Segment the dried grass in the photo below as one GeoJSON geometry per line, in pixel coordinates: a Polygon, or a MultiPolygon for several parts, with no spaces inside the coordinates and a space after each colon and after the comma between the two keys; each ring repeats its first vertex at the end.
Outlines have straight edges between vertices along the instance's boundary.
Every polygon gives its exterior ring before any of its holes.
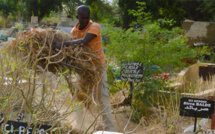
{"type": "Polygon", "coordinates": [[[202,92],[203,92],[210,89],[214,89],[214,93],[215,91],[215,81],[214,83],[215,78],[214,75],[211,79],[211,80],[204,81],[202,77],[201,77],[197,79],[195,84],[194,87],[194,91],[195,93],[202,92]]]}
{"type": "MultiPolygon", "coordinates": [[[[91,100],[92,94],[93,92],[98,95],[97,89],[102,76],[102,65],[97,55],[86,46],[80,47],[82,46],[75,45],[68,47],[63,47],[59,50],[52,50],[52,46],[53,42],[57,41],[59,42],[63,42],[70,39],[69,35],[63,32],[54,30],[46,29],[47,30],[38,31],[34,30],[32,31],[28,31],[20,32],[16,41],[14,40],[10,46],[10,50],[12,46],[13,52],[13,56],[19,56],[22,60],[22,61],[28,65],[28,67],[32,69],[36,67],[42,67],[45,71],[49,71],[56,74],[59,73],[65,73],[69,75],[74,74],[79,76],[78,83],[80,87],[77,93],[78,100],[81,101],[91,100]]],[[[68,84],[72,87],[73,83],[71,82],[74,80],[67,80],[68,84]]]]}
{"type": "Polygon", "coordinates": [[[76,109],[78,107],[84,103],[85,105],[91,103],[94,94],[98,94],[97,90],[103,73],[101,61],[96,54],[86,47],[77,46],[65,47],[59,50],[52,50],[51,47],[54,41],[65,41],[70,39],[69,35],[59,31],[47,29],[40,31],[28,31],[20,32],[16,40],[6,44],[5,46],[0,48],[0,94],[0,111],[5,114],[3,119],[5,123],[9,120],[16,120],[17,114],[24,113],[25,115],[23,122],[28,122],[28,124],[42,124],[51,125],[54,127],[58,126],[59,131],[70,125],[73,120],[70,119],[70,123],[65,123],[65,121],[76,109]],[[71,102],[69,91],[68,89],[73,90],[75,85],[78,85],[77,92],[71,92],[76,94],[78,101],[82,101],[83,103],[71,102]],[[29,121],[27,118],[28,113],[33,119],[29,121]],[[77,82],[74,76],[78,76],[77,82]],[[63,125],[60,123],[64,122],[63,125]]]}

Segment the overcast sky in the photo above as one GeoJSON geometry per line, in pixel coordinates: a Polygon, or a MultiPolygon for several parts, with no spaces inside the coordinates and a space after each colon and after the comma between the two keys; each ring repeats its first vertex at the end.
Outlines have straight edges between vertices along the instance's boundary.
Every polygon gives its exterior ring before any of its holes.
{"type": "Polygon", "coordinates": [[[112,3],[113,0],[106,0],[111,3],[112,3]]]}

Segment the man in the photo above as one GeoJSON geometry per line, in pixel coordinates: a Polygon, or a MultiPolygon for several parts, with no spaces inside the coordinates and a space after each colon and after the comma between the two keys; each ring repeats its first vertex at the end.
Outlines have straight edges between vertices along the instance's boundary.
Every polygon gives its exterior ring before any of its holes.
{"type": "MultiPolygon", "coordinates": [[[[76,40],[68,41],[64,42],[63,46],[64,45],[66,45],[67,46],[75,44],[80,45],[85,45],[91,49],[91,50],[96,52],[96,53],[100,58],[100,59],[104,67],[105,65],[105,57],[103,52],[102,45],[101,30],[99,24],[98,24],[94,22],[90,21],[90,12],[89,7],[85,6],[79,6],[77,11],[77,15],[76,17],[79,21],[76,25],[72,30],[71,33],[71,37],[76,40]]],[[[105,130],[110,131],[115,131],[115,128],[113,124],[113,121],[111,113],[111,109],[110,104],[108,87],[107,82],[107,74],[105,70],[104,72],[104,76],[100,84],[100,90],[101,94],[99,98],[100,106],[100,110],[103,111],[102,118],[105,129],[105,130]]],[[[57,48],[61,48],[62,46],[62,43],[56,43],[55,46],[57,48]]]]}

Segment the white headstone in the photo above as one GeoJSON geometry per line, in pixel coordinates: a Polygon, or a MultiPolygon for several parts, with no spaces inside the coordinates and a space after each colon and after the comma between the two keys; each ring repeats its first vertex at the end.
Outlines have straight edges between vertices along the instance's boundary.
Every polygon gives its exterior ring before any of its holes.
{"type": "Polygon", "coordinates": [[[38,24],[38,16],[31,16],[31,24],[38,24]]]}

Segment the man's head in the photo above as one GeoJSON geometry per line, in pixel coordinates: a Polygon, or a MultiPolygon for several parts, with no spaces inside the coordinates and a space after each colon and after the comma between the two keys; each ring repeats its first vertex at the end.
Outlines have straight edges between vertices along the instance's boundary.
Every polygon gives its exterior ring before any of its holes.
{"type": "Polygon", "coordinates": [[[80,26],[84,28],[84,26],[85,28],[90,20],[90,10],[88,6],[82,5],[83,6],[79,6],[77,10],[77,14],[76,18],[79,20],[80,26]]]}

